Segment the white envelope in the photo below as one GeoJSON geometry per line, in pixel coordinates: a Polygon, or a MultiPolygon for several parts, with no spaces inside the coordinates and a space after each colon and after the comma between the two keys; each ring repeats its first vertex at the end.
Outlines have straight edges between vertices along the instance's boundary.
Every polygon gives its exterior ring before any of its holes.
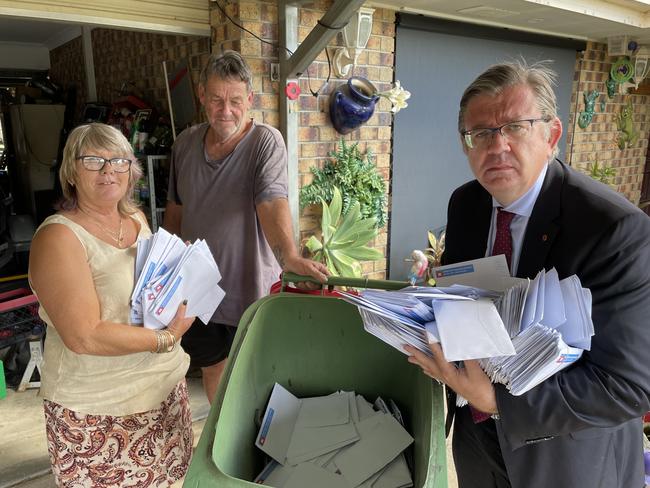
{"type": "Polygon", "coordinates": [[[553,268],[546,273],[545,280],[545,292],[544,315],[541,324],[551,328],[555,328],[565,322],[566,318],[564,299],[563,298],[557,269],[553,268]]]}
{"type": "Polygon", "coordinates": [[[189,252],[186,258],[177,268],[177,273],[167,284],[156,300],[154,313],[162,323],[169,323],[173,318],[179,305],[184,299],[188,299],[187,316],[208,314],[212,315],[226,293],[218,285],[219,275],[211,265],[212,259],[202,252],[189,252]]]}
{"type": "Polygon", "coordinates": [[[489,290],[504,291],[519,280],[516,278],[512,278],[504,255],[497,255],[433,268],[433,275],[436,281],[437,286],[445,287],[456,284],[466,285],[489,290]]]}
{"type": "Polygon", "coordinates": [[[441,345],[446,361],[452,361],[486,358],[496,356],[506,356],[514,354],[515,350],[498,313],[492,301],[483,299],[474,301],[442,301],[434,303],[434,311],[441,345]]]}

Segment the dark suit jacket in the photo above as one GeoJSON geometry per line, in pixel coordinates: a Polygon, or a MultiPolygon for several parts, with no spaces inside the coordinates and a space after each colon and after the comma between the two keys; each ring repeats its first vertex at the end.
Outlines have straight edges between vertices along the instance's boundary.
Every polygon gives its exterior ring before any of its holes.
{"type": "MultiPolygon", "coordinates": [[[[555,375],[521,396],[511,396],[501,384],[495,387],[500,420],[495,421],[503,457],[513,488],[643,488],[642,429],[641,416],[650,409],[650,218],[609,188],[556,161],[550,164],[543,186],[526,229],[517,276],[533,278],[540,269],[557,268],[560,280],[575,273],[594,296],[592,314],[595,330],[590,351],[586,351],[577,363],[555,375]]],[[[449,205],[444,264],[484,257],[486,249],[492,208],[491,196],[474,180],[457,189],[452,195],[449,205]]]]}

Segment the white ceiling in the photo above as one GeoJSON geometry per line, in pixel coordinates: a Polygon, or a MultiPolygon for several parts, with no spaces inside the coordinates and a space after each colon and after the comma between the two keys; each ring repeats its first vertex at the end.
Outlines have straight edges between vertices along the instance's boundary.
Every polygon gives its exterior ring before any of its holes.
{"type": "MultiPolygon", "coordinates": [[[[539,33],[585,40],[606,41],[608,36],[627,35],[638,42],[650,44],[650,0],[469,0],[368,0],[367,5],[428,16],[539,33]]],[[[0,16],[0,42],[9,42],[41,44],[51,49],[79,35],[81,26],[77,24],[0,16]]]]}
{"type": "Polygon", "coordinates": [[[398,11],[479,24],[585,40],[606,41],[608,36],[628,35],[639,43],[650,43],[650,0],[616,0],[607,1],[595,0],[408,0],[384,1],[380,0],[367,2],[374,6],[394,9],[398,11]]]}
{"type": "Polygon", "coordinates": [[[81,35],[81,26],[73,23],[63,23],[46,20],[28,19],[13,17],[6,17],[0,16],[0,43],[13,43],[41,45],[46,47],[52,49],[80,35],[81,35]]]}

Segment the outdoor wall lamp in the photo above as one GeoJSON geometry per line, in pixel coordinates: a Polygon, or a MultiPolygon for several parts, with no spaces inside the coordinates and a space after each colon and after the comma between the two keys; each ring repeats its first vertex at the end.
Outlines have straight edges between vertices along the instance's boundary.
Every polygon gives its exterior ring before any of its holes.
{"type": "MultiPolygon", "coordinates": [[[[628,57],[621,58],[618,62],[621,66],[621,71],[624,66],[629,73],[623,81],[619,81],[620,92],[626,93],[631,89],[637,89],[639,85],[650,72],[650,48],[643,46],[637,46],[632,54],[628,57]]],[[[615,78],[615,73],[610,75],[610,78],[615,78]]]]}
{"type": "Polygon", "coordinates": [[[343,78],[348,76],[351,67],[355,65],[360,52],[365,49],[372,30],[372,21],[374,9],[365,7],[362,7],[352,16],[346,25],[342,30],[343,39],[345,47],[336,48],[333,57],[333,70],[335,75],[339,78],[343,78]]]}
{"type": "Polygon", "coordinates": [[[650,49],[645,46],[640,46],[637,51],[632,57],[634,64],[634,73],[633,80],[636,88],[641,81],[647,76],[650,69],[650,49]]]}

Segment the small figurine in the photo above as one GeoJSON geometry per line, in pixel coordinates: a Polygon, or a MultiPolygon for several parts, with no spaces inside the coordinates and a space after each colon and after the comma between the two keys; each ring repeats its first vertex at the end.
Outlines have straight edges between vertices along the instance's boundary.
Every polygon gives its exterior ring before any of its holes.
{"type": "Polygon", "coordinates": [[[635,130],[633,118],[633,108],[631,100],[628,98],[627,102],[621,109],[621,111],[617,118],[617,126],[620,133],[617,139],[617,142],[619,149],[623,150],[632,146],[636,143],[639,137],[639,133],[635,130]]]}
{"type": "Polygon", "coordinates": [[[595,107],[595,103],[600,93],[596,90],[589,92],[584,92],[583,96],[585,104],[585,111],[581,112],[579,116],[578,123],[581,129],[585,129],[591,122],[593,118],[595,107]]]}
{"type": "Polygon", "coordinates": [[[428,265],[428,260],[426,256],[422,251],[418,250],[413,250],[411,254],[411,259],[407,260],[413,262],[409,272],[408,279],[411,285],[415,285],[415,283],[425,275],[428,265]]]}
{"type": "Polygon", "coordinates": [[[618,88],[618,84],[610,75],[609,79],[605,82],[606,85],[608,98],[613,98],[616,94],[618,88]]]}

